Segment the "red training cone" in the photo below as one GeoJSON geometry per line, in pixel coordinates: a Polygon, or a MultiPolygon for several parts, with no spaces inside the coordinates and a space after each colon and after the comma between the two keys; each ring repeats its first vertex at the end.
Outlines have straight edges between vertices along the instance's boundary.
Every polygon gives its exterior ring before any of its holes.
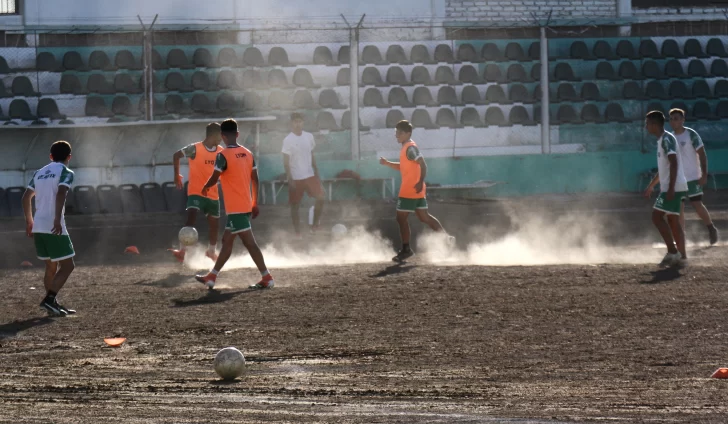
{"type": "Polygon", "coordinates": [[[711,376],[711,378],[726,379],[728,379],[728,368],[718,368],[711,376]]]}
{"type": "Polygon", "coordinates": [[[31,267],[34,265],[29,261],[23,261],[21,264],[22,267],[31,267]]]}
{"type": "Polygon", "coordinates": [[[137,247],[135,246],[130,246],[126,248],[124,252],[127,253],[140,254],[140,253],[137,247]]]}

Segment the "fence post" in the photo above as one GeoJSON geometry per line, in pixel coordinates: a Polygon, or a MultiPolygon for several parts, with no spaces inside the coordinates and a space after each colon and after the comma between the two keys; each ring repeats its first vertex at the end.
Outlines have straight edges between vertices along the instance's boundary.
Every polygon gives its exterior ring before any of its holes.
{"type": "Polygon", "coordinates": [[[351,156],[352,160],[360,160],[359,120],[359,88],[358,73],[359,51],[359,31],[365,16],[363,15],[355,27],[351,26],[343,15],[341,15],[344,21],[349,28],[350,44],[349,52],[350,66],[350,121],[351,133],[350,137],[351,145],[351,156]]]}
{"type": "Polygon", "coordinates": [[[542,93],[541,106],[541,136],[542,154],[550,154],[551,152],[550,140],[549,87],[548,47],[547,43],[546,30],[546,26],[540,26],[540,50],[541,72],[541,89],[542,93]]]}

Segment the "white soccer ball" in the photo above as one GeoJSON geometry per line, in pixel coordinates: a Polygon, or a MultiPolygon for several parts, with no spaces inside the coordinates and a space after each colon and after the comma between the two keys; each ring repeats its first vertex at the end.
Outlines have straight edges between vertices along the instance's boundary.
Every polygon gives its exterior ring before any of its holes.
{"type": "Polygon", "coordinates": [[[180,231],[178,235],[179,240],[182,245],[187,246],[191,246],[196,244],[198,240],[198,234],[197,230],[193,227],[189,226],[190,227],[183,227],[180,231]]]}
{"type": "Polygon", "coordinates": [[[217,374],[224,380],[233,380],[241,375],[244,371],[245,359],[243,353],[234,347],[227,347],[220,350],[216,355],[214,361],[214,368],[217,374]]]}
{"type": "Polygon", "coordinates": [[[347,229],[345,225],[338,223],[339,224],[335,224],[332,228],[332,232],[333,236],[337,238],[342,237],[346,234],[348,230],[347,229]]]}

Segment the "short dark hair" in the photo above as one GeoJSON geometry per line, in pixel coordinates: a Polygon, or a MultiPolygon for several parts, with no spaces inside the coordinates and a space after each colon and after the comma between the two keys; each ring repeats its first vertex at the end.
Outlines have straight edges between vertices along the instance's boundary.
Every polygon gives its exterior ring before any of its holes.
{"type": "Polygon", "coordinates": [[[299,119],[303,121],[304,120],[304,116],[301,113],[295,112],[290,115],[290,120],[292,121],[297,120],[299,119]]]}
{"type": "Polygon", "coordinates": [[[65,162],[67,158],[71,155],[71,145],[66,141],[61,140],[53,143],[50,149],[50,154],[54,162],[65,162]]]}
{"type": "Polygon", "coordinates": [[[679,108],[672,108],[671,110],[670,108],[669,114],[670,116],[675,113],[675,114],[679,114],[680,116],[684,118],[685,116],[685,111],[679,108]]]}
{"type": "Polygon", "coordinates": [[[206,127],[206,136],[210,136],[215,134],[219,134],[221,131],[221,126],[220,124],[216,122],[211,122],[213,123],[209,123],[206,127]]]}
{"type": "Polygon", "coordinates": [[[405,120],[401,120],[396,124],[395,129],[407,133],[412,133],[413,129],[412,125],[409,121],[405,120]]]}
{"type": "Polygon", "coordinates": [[[656,110],[654,110],[647,113],[646,118],[646,119],[658,124],[664,126],[665,122],[665,118],[664,114],[660,111],[656,110]]]}
{"type": "Polygon", "coordinates": [[[221,133],[237,133],[238,131],[238,126],[237,122],[233,119],[225,119],[220,125],[220,129],[221,133]]]}

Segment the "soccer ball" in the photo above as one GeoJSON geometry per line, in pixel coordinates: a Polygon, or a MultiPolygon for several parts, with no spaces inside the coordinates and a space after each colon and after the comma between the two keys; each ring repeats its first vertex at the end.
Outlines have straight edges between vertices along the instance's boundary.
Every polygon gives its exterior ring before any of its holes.
{"type": "Polygon", "coordinates": [[[332,228],[332,234],[335,238],[339,238],[344,236],[347,232],[347,228],[343,224],[337,223],[339,224],[335,224],[332,228]]]}
{"type": "Polygon", "coordinates": [[[178,236],[181,244],[185,246],[191,246],[197,243],[198,239],[198,233],[194,227],[189,226],[187,227],[183,227],[180,231],[178,236]]]}
{"type": "Polygon", "coordinates": [[[244,372],[245,359],[243,353],[234,347],[227,347],[220,350],[216,355],[214,361],[214,368],[217,374],[224,380],[230,381],[240,376],[244,372]]]}

